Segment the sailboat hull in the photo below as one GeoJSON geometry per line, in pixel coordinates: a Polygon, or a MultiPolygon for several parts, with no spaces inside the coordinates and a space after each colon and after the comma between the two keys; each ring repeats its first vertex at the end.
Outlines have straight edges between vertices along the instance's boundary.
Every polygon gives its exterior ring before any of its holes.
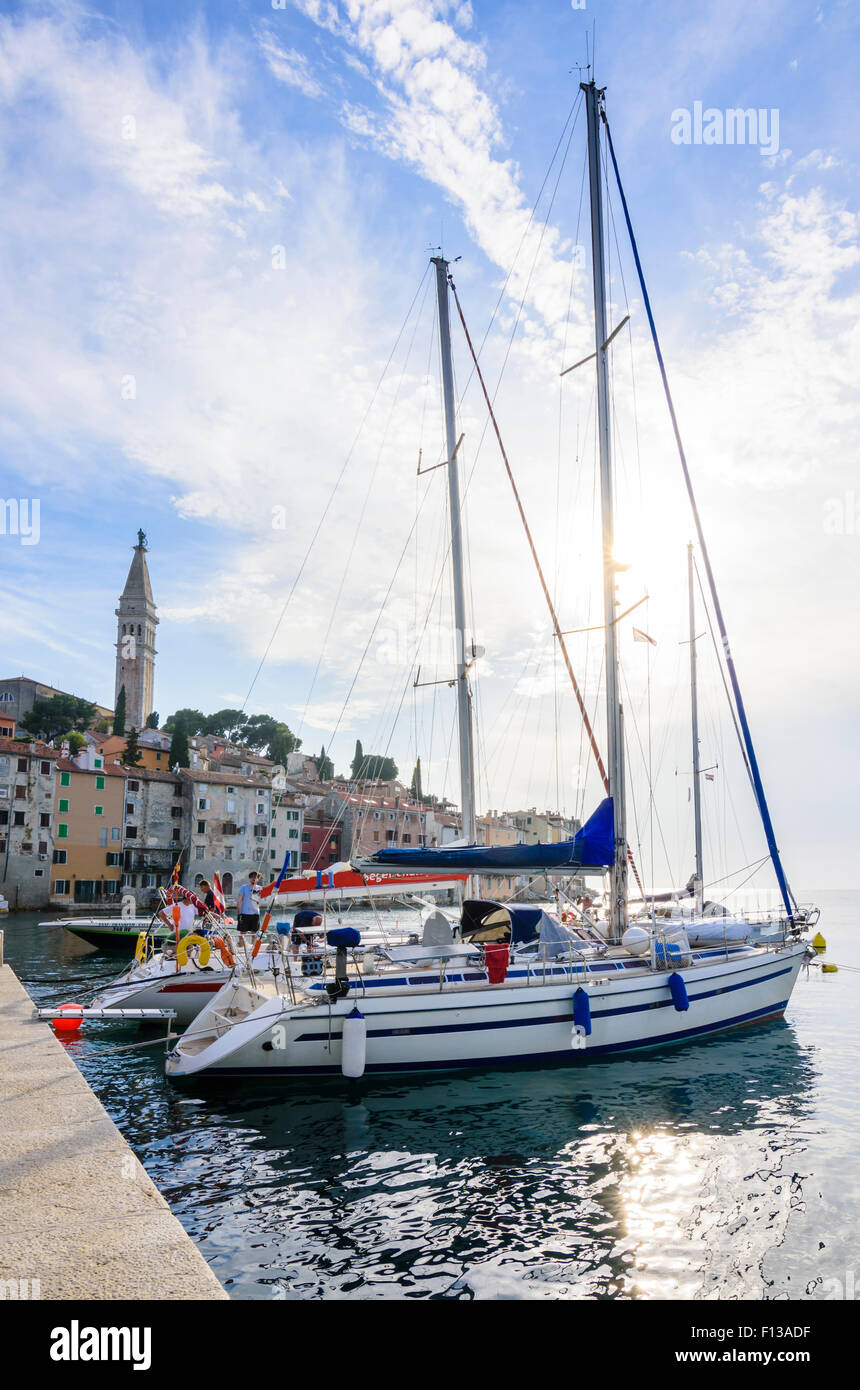
{"type": "MultiPolygon", "coordinates": [[[[212,1040],[188,1038],[167,1059],[167,1074],[176,1078],[204,1071],[247,1076],[332,1076],[342,1072],[342,1034],[344,1018],[356,1005],[366,1021],[366,1073],[422,1072],[566,1062],[577,1064],[608,1055],[678,1043],[783,1015],[806,952],[802,944],[771,950],[758,949],[673,972],[683,978],[690,1007],[679,1011],[669,983],[670,974],[624,972],[624,978],[581,979],[565,969],[558,983],[518,983],[436,990],[417,997],[414,983],[405,985],[402,995],[388,988],[376,998],[371,989],[334,1004],[291,1006],[288,1000],[270,999],[212,1040]],[[591,1033],[574,1025],[574,994],[582,987],[588,995],[591,1033]]],[[[221,1017],[228,1016],[229,1002],[222,994],[221,1017]]]]}

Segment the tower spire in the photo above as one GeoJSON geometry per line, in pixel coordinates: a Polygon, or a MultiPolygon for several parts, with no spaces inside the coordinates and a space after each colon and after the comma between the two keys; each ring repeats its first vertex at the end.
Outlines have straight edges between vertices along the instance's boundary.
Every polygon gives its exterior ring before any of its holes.
{"type": "Polygon", "coordinates": [[[124,687],[126,700],[126,729],[142,729],[153,707],[155,651],[155,631],[158,621],[146,559],[147,548],[145,532],[140,528],[125,585],[115,612],[117,620],[115,703],[124,687]]]}

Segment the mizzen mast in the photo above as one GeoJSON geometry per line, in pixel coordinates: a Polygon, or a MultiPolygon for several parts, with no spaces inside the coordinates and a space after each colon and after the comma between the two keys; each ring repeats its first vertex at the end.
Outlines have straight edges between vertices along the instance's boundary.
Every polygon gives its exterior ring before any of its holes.
{"type": "Polygon", "coordinates": [[[436,271],[436,278],[447,455],[454,611],[456,634],[456,680],[459,746],[462,826],[462,836],[468,844],[477,844],[477,836],[474,779],[474,760],[471,697],[468,674],[472,658],[471,647],[467,651],[466,634],[466,615],[461,504],[458,470],[456,425],[448,291],[449,264],[442,256],[431,258],[436,271]]]}

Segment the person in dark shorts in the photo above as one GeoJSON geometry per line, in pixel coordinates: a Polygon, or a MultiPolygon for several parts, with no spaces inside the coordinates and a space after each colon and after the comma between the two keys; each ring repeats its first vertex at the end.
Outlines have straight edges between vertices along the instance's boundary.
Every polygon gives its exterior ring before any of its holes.
{"type": "Polygon", "coordinates": [[[259,932],[260,918],[259,897],[257,891],[260,875],[255,870],[248,875],[248,882],[239,889],[237,901],[237,927],[240,932],[259,932]]]}

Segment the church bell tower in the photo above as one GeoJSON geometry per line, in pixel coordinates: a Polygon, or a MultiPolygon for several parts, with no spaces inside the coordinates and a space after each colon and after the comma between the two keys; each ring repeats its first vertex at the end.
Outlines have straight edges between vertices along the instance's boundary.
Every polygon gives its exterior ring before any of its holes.
{"type": "Polygon", "coordinates": [[[126,706],[125,730],[142,729],[153,708],[155,649],[155,631],[158,621],[146,561],[147,546],[145,533],[140,529],[126,583],[115,612],[117,617],[115,709],[121,690],[125,688],[126,706]]]}

